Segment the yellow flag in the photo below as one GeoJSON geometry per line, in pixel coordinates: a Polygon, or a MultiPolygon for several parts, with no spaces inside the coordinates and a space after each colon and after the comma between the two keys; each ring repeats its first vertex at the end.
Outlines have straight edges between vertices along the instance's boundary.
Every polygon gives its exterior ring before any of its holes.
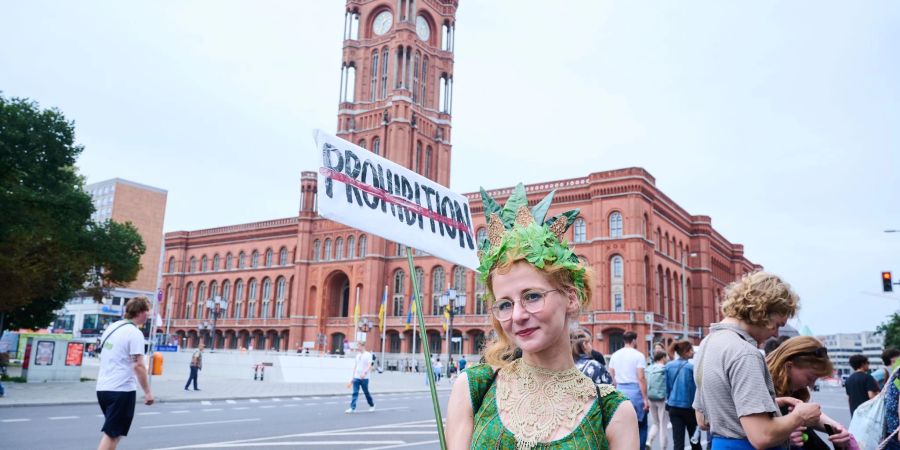
{"type": "Polygon", "coordinates": [[[448,326],[450,319],[450,308],[448,304],[444,309],[444,317],[443,328],[445,332],[448,328],[448,326]]]}
{"type": "Polygon", "coordinates": [[[360,316],[360,307],[358,299],[357,300],[354,311],[354,326],[357,326],[359,322],[360,316]]]}
{"type": "Polygon", "coordinates": [[[383,330],[384,328],[384,323],[385,305],[383,302],[380,307],[379,314],[379,330],[383,330]]]}

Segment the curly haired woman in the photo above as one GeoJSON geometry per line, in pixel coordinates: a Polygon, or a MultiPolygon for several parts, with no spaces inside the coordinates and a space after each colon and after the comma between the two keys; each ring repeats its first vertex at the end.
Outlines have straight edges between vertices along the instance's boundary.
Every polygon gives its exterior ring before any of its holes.
{"type": "Polygon", "coordinates": [[[489,219],[489,240],[481,244],[479,275],[486,283],[491,304],[491,320],[495,336],[482,353],[485,363],[470,367],[456,379],[449,401],[446,432],[448,448],[559,449],[584,448],[634,450],[639,446],[635,410],[622,394],[609,385],[597,385],[575,367],[571,352],[569,330],[584,305],[591,301],[593,283],[587,269],[561,237],[577,214],[577,210],[544,220],[553,193],[529,210],[523,185],[519,184],[502,208],[482,190],[485,214],[489,219]]]}

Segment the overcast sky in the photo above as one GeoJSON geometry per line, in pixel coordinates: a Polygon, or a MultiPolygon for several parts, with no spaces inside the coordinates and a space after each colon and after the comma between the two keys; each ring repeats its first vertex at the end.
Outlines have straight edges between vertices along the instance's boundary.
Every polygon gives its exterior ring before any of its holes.
{"type": "MultiPolygon", "coordinates": [[[[900,2],[726,2],[462,1],[458,12],[454,82],[452,189],[462,192],[580,176],[593,172],[632,166],[647,168],[663,191],[693,214],[711,215],[714,227],[732,242],[745,244],[747,257],[788,279],[802,296],[799,322],[818,334],[870,330],[900,307],[900,294],[881,295],[880,270],[892,270],[900,278],[900,235],[882,232],[900,225],[900,2]]],[[[340,70],[344,2],[339,0],[242,2],[222,1],[50,2],[3,2],[0,32],[0,89],[6,97],[27,97],[61,110],[76,123],[77,141],[86,147],[77,164],[89,183],[119,177],[169,190],[166,231],[197,229],[293,216],[299,207],[299,171],[318,168],[311,130],[335,131],[340,70]]]]}

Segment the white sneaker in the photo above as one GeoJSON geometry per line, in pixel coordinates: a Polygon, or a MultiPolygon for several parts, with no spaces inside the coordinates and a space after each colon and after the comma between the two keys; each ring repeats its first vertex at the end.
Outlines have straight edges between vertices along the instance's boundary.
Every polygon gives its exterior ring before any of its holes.
{"type": "Polygon", "coordinates": [[[345,410],[345,414],[350,414],[354,413],[354,409],[352,408],[347,408],[349,409],[345,410]]]}
{"type": "Polygon", "coordinates": [[[371,405],[368,411],[371,412],[375,410],[376,408],[377,407],[373,405],[372,407],[371,405]]]}

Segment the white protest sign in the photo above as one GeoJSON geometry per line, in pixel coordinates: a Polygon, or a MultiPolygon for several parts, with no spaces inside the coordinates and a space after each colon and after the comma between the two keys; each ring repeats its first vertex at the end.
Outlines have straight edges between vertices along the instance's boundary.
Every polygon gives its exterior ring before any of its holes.
{"type": "Polygon", "coordinates": [[[322,162],[318,174],[318,211],[321,216],[335,221],[429,253],[435,256],[475,270],[478,266],[477,247],[467,198],[453,192],[443,186],[391,161],[344,140],[316,129],[314,136],[322,162]]]}

